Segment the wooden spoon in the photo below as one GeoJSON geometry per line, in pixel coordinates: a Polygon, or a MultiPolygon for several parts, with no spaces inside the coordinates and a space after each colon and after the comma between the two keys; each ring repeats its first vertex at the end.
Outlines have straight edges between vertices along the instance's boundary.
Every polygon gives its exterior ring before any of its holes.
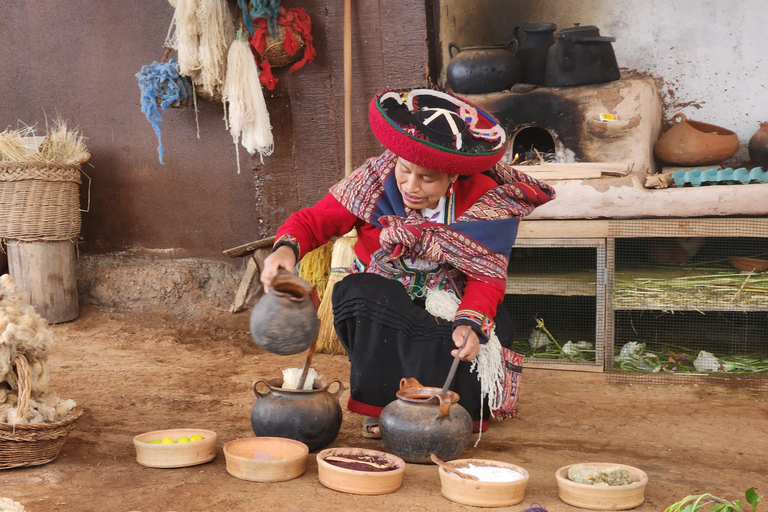
{"type": "Polygon", "coordinates": [[[434,454],[431,454],[430,457],[433,462],[447,471],[467,480],[472,480],[476,481],[480,479],[473,475],[467,474],[460,471],[443,461],[434,454]]]}
{"type": "Polygon", "coordinates": [[[327,461],[332,461],[352,463],[357,463],[366,465],[381,469],[394,469],[389,465],[385,464],[381,464],[369,461],[361,460],[339,456],[328,456],[323,459],[327,461]]]}

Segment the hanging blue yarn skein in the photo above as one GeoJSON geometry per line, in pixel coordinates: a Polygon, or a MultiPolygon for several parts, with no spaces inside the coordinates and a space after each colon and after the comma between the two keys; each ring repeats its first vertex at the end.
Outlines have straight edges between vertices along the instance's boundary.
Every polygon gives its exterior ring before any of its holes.
{"type": "MultiPolygon", "coordinates": [[[[276,19],[281,14],[281,0],[249,0],[252,6],[250,10],[250,16],[252,19],[259,18],[264,18],[267,22],[269,34],[275,39],[279,39],[279,33],[276,19]]],[[[251,28],[250,32],[253,36],[253,29],[251,28]]]]}
{"type": "Polygon", "coordinates": [[[249,13],[250,13],[249,0],[238,0],[238,5],[242,12],[242,16],[244,24],[251,37],[253,36],[254,30],[252,19],[249,13]]]}
{"type": "Polygon", "coordinates": [[[531,503],[531,507],[524,510],[521,512],[547,512],[547,510],[542,507],[541,504],[540,504],[536,502],[531,503]]]}
{"type": "Polygon", "coordinates": [[[178,65],[175,60],[171,59],[164,63],[153,62],[152,64],[143,66],[140,71],[136,74],[141,92],[141,109],[157,135],[159,160],[164,165],[163,158],[164,149],[162,144],[160,122],[162,118],[161,108],[164,112],[169,107],[175,104],[183,104],[187,103],[192,94],[191,86],[188,79],[179,76],[178,65]],[[157,99],[161,100],[160,106],[157,105],[157,99]]]}

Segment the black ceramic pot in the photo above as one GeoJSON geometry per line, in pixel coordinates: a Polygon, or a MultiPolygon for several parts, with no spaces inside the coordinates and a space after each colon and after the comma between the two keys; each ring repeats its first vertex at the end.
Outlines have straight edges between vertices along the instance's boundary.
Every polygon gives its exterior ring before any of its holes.
{"type": "Polygon", "coordinates": [[[299,441],[307,445],[310,451],[318,450],[327,446],[335,440],[339,432],[342,420],[342,413],[339,401],[339,397],[344,388],[339,380],[333,380],[328,383],[316,380],[312,390],[282,389],[282,379],[275,379],[268,381],[256,379],[252,385],[256,398],[251,413],[251,425],[256,436],[289,438],[299,441]],[[328,390],[335,382],[339,388],[332,393],[328,390]],[[259,390],[260,385],[266,386],[267,390],[259,390]]]}
{"type": "MultiPolygon", "coordinates": [[[[522,69],[521,82],[529,84],[544,85],[548,50],[554,43],[553,35],[557,27],[555,23],[527,23],[522,26],[525,37],[519,45],[519,49],[515,54],[519,61],[522,69]]],[[[520,41],[519,31],[521,27],[517,25],[513,30],[514,37],[520,41]]]]}
{"type": "Polygon", "coordinates": [[[748,144],[748,151],[751,162],[753,166],[758,166],[763,168],[763,170],[768,170],[768,123],[760,123],[760,128],[751,137],[748,144]]]}
{"type": "Polygon", "coordinates": [[[401,379],[401,388],[397,393],[397,399],[384,408],[379,418],[382,440],[389,451],[410,463],[433,463],[430,456],[433,452],[438,458],[446,461],[454,459],[465,450],[471,438],[472,430],[472,420],[470,414],[458,403],[459,395],[451,391],[441,396],[441,388],[424,387],[414,378],[401,379]]]}
{"type": "Polygon", "coordinates": [[[482,94],[506,90],[519,81],[522,71],[520,63],[513,53],[517,50],[517,40],[513,39],[505,45],[460,47],[454,43],[449,43],[449,53],[451,58],[446,69],[446,80],[452,91],[461,94],[482,94]]]}

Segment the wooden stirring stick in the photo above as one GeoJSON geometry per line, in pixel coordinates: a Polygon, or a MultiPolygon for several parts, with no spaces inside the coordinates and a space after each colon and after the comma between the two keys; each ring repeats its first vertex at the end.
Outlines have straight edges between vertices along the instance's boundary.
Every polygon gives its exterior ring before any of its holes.
{"type": "MultiPolygon", "coordinates": [[[[318,340],[319,332],[319,329],[314,341],[308,350],[304,366],[299,380],[297,390],[303,390],[306,380],[311,364],[312,359],[314,354],[316,345],[318,340]]],[[[318,308],[320,301],[317,292],[316,287],[312,289],[311,297],[316,308],[318,308]]]]}
{"type": "Polygon", "coordinates": [[[460,357],[459,356],[461,351],[466,345],[469,335],[471,331],[471,328],[468,328],[463,339],[463,342],[461,346],[457,351],[457,353],[455,357],[447,378],[441,391],[440,395],[445,396],[457,370],[458,365],[460,361],[460,357]]]}
{"type": "Polygon", "coordinates": [[[480,479],[477,476],[464,473],[447,463],[443,461],[434,454],[431,454],[430,457],[433,462],[447,471],[467,480],[472,480],[476,481],[480,479]]]}

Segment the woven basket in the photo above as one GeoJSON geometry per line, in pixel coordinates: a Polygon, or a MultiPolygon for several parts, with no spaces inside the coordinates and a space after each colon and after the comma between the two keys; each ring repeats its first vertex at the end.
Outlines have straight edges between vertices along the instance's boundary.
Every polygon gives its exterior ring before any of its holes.
{"type": "MultiPolygon", "coordinates": [[[[0,469],[34,466],[49,463],[57,457],[68,434],[75,428],[75,422],[84,412],[78,407],[70,412],[64,419],[56,423],[42,424],[14,424],[0,423],[0,469]]],[[[26,418],[26,413],[31,391],[29,366],[25,356],[18,354],[13,361],[16,367],[19,392],[18,408],[22,418],[26,418]]]]}
{"type": "Polygon", "coordinates": [[[294,32],[293,34],[298,44],[297,51],[292,55],[285,51],[284,46],[284,42],[286,30],[286,26],[278,25],[278,40],[267,33],[265,40],[265,46],[263,51],[260,55],[261,59],[267,61],[273,68],[283,67],[292,64],[300,59],[303,55],[305,44],[303,37],[299,34],[294,32]]]}
{"type": "Polygon", "coordinates": [[[73,240],[79,235],[81,227],[79,186],[81,182],[80,165],[38,163],[30,162],[0,162],[0,238],[27,241],[50,241],[73,240]]]}

